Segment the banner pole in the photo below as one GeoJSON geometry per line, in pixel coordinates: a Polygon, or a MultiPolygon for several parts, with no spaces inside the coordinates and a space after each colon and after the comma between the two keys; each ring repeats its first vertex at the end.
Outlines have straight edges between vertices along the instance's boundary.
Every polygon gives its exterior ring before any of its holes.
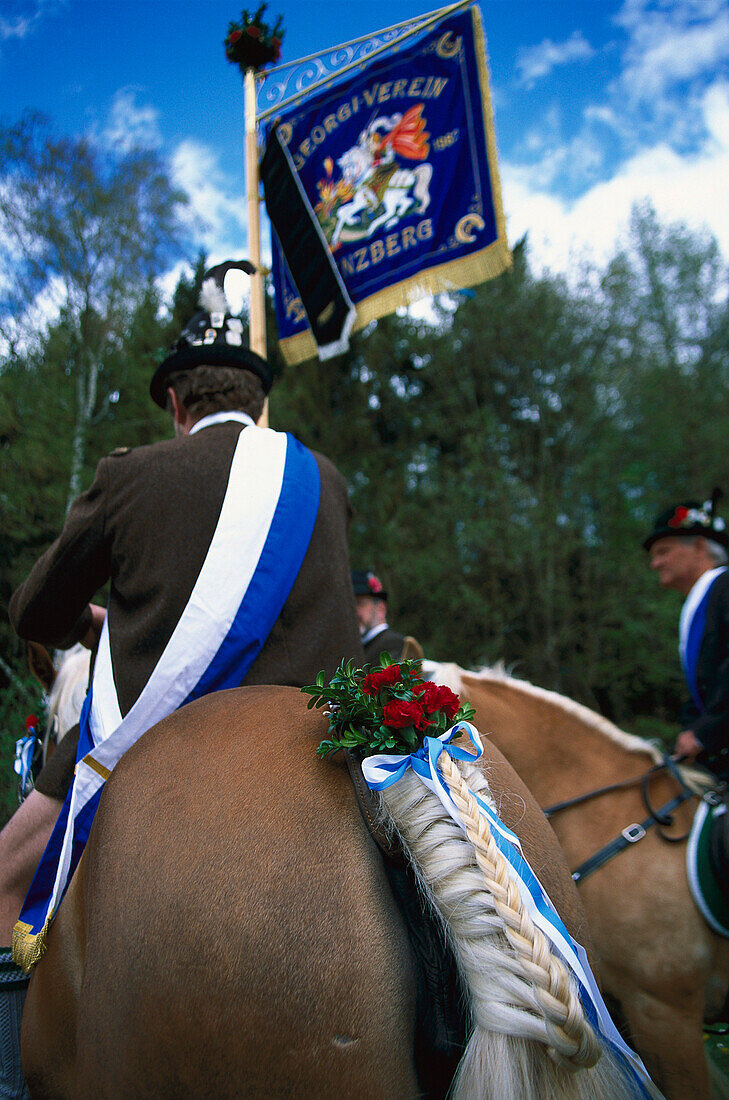
{"type": "MultiPolygon", "coordinates": [[[[248,257],[257,270],[251,277],[250,288],[249,342],[250,349],[265,358],[267,349],[266,344],[264,278],[261,266],[259,182],[256,124],[256,70],[250,67],[245,70],[244,83],[245,115],[245,154],[248,227],[248,257]]],[[[258,423],[262,426],[268,426],[268,400],[258,423]]]]}

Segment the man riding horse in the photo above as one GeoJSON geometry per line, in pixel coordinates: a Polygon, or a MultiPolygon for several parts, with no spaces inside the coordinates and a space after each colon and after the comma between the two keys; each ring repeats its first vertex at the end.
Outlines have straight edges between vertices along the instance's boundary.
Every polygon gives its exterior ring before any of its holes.
{"type": "Polygon", "coordinates": [[[681,729],[675,748],[677,755],[705,765],[720,776],[729,774],[729,573],[726,568],[729,538],[724,521],[715,511],[717,492],[704,506],[691,500],[674,506],[659,514],[643,546],[649,551],[650,567],[656,571],[663,587],[676,589],[686,597],[679,622],[679,653],[690,696],[680,713],[681,729]]]}
{"type": "MultiPolygon", "coordinates": [[[[200,302],[202,309],[185,328],[174,350],[158,367],[149,386],[153,400],[172,415],[176,438],[131,450],[121,449],[100,461],[92,486],[72,505],[60,536],[38,561],[11,600],[10,616],[18,635],[52,646],[100,642],[79,738],[67,737],[37,779],[36,787],[0,835],[0,943],[8,944],[29,885],[26,908],[14,934],[32,942],[40,930],[28,915],[37,881],[31,877],[42,855],[41,870],[56,845],[76,843],[70,787],[109,770],[116,757],[142,733],[175,708],[202,695],[241,683],[304,686],[323,668],[331,675],[344,655],[363,660],[349,569],[347,530],[349,517],[346,481],[323,455],[312,454],[293,437],[256,426],[273,380],[269,363],[242,344],[242,322],[231,315],[221,287],[229,263],[207,273],[200,302]],[[95,593],[110,579],[108,614],[89,603],[95,593]]],[[[1,1066],[0,1096],[23,1095],[17,1039],[25,989],[7,950],[0,949],[0,1050],[15,1051],[16,1064],[1,1066]]],[[[46,931],[53,905],[50,905],[41,931],[46,931]]],[[[93,816],[94,799],[82,811],[93,816]]]]}

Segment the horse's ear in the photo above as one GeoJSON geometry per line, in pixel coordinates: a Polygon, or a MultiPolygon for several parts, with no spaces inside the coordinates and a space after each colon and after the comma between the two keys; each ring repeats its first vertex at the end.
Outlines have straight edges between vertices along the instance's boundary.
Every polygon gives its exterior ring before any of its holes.
{"type": "Polygon", "coordinates": [[[32,641],[28,641],[28,663],[30,671],[39,682],[47,695],[50,691],[56,678],[57,673],[50,655],[44,646],[32,641]]]}

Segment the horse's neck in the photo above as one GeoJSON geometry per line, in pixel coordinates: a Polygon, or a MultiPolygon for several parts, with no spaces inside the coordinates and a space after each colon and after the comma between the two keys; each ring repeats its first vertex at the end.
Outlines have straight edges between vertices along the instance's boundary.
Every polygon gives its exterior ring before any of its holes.
{"type": "Polygon", "coordinates": [[[491,734],[495,743],[539,798],[542,790],[553,801],[644,773],[655,762],[647,746],[642,751],[641,742],[617,729],[609,730],[609,724],[578,704],[506,677],[483,678],[464,675],[462,694],[474,704],[483,734],[491,734]]]}

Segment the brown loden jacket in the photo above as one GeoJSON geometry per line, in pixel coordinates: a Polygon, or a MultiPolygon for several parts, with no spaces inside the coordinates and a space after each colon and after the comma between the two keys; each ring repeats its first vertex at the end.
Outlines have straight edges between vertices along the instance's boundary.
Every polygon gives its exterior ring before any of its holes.
{"type": "MultiPolygon", "coordinates": [[[[53,646],[68,646],[80,638],[88,626],[87,604],[109,578],[108,622],[115,681],[122,715],[126,714],[140,694],[182,614],[204,560],[216,526],[241,425],[234,421],[207,426],[194,434],[110,455],[100,461],[93,484],[72,505],[60,536],[42,556],[10,601],[10,619],[19,636],[53,646]]],[[[321,498],[311,542],[296,581],[266,643],[244,679],[245,684],[303,685],[312,682],[322,668],[329,677],[343,657],[363,659],[350,574],[347,534],[349,516],[346,483],[328,458],[315,454],[321,477],[321,498]]]]}

